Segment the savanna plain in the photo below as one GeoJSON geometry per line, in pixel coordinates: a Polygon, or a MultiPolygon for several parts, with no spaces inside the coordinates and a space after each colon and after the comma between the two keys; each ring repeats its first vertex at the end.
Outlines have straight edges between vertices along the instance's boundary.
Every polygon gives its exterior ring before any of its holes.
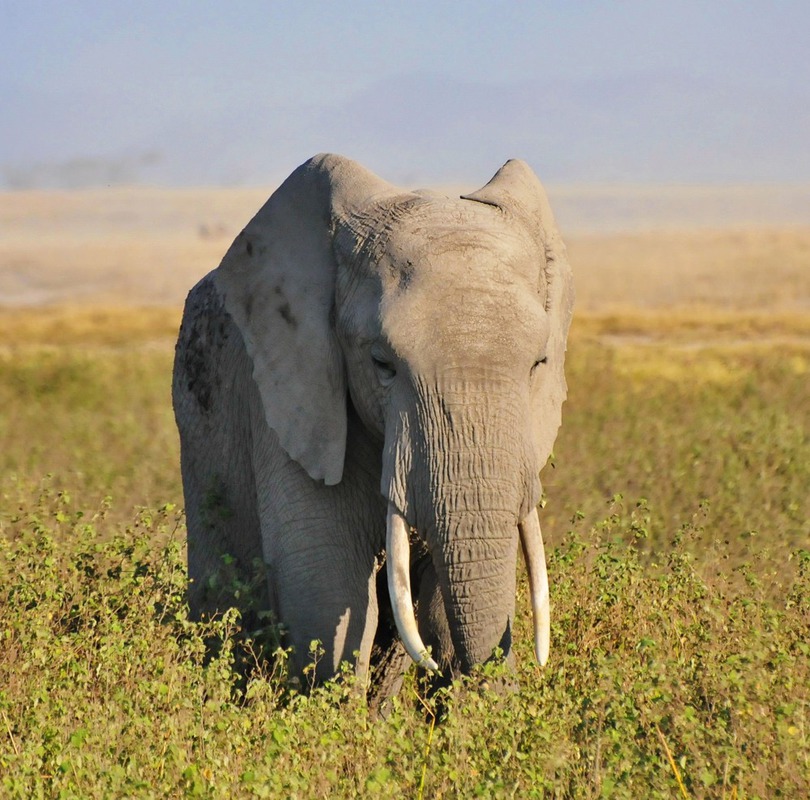
{"type": "Polygon", "coordinates": [[[202,624],[189,621],[184,601],[185,538],[178,444],[170,402],[171,361],[184,293],[220,259],[234,235],[268,195],[265,190],[121,190],[0,194],[0,796],[9,797],[618,797],[800,798],[810,794],[810,227],[790,216],[810,192],[680,189],[665,195],[585,189],[555,197],[577,284],[578,302],[568,350],[569,397],[553,459],[544,472],[544,523],[552,598],[552,656],[543,670],[533,662],[526,577],[519,578],[516,691],[483,691],[505,670],[496,664],[432,697],[412,674],[384,718],[371,719],[353,676],[306,693],[290,683],[277,630],[245,631],[232,613],[202,624]]]}

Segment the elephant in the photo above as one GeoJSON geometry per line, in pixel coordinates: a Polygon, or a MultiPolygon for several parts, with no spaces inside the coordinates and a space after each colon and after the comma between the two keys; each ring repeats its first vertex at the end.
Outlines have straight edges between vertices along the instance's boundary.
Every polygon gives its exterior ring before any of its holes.
{"type": "Polygon", "coordinates": [[[537,507],[541,499],[540,472],[552,452],[567,391],[563,362],[573,305],[573,282],[564,246],[542,185],[525,161],[508,160],[482,189],[458,197],[397,188],[346,157],[321,153],[294,170],[235,239],[218,266],[189,291],[174,358],[173,401],[180,440],[188,542],[189,606],[197,619],[230,604],[268,611],[282,624],[294,671],[321,681],[336,675],[346,660],[368,686],[385,684],[387,693],[396,692],[410,661],[442,676],[465,674],[494,655],[512,661],[518,542],[522,547],[528,572],[537,660],[547,662],[550,637],[548,576],[537,507]],[[258,583],[249,579],[257,563],[265,575],[258,583]],[[313,639],[322,644],[317,658],[309,648],[313,639]]]}

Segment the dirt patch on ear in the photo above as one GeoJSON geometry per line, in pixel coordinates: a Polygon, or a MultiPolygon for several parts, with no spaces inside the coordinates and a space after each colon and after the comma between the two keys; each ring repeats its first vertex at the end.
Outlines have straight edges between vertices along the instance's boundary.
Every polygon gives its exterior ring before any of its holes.
{"type": "Polygon", "coordinates": [[[227,314],[222,298],[214,286],[213,279],[206,277],[189,294],[176,348],[180,361],[179,365],[188,391],[194,397],[201,410],[210,414],[212,407],[212,390],[219,385],[221,379],[214,365],[228,338],[227,314]]]}

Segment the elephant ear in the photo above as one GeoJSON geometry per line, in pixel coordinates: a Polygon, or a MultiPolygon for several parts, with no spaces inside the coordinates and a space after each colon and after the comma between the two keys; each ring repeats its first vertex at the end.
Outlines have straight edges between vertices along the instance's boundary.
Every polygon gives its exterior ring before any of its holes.
{"type": "Polygon", "coordinates": [[[253,376],[261,397],[267,424],[275,431],[282,447],[312,478],[333,486],[342,480],[347,426],[345,367],[332,322],[337,265],[331,242],[336,221],[388,185],[352,160],[328,154],[316,156],[295,170],[267,201],[232,244],[213,276],[226,308],[238,326],[253,364],[253,376]]]}
{"type": "Polygon", "coordinates": [[[545,286],[546,305],[550,326],[550,335],[545,355],[547,359],[535,376],[533,393],[535,446],[540,466],[544,466],[552,451],[561,420],[561,409],[567,394],[564,366],[568,332],[572,316],[574,297],[573,279],[565,248],[543,187],[529,166],[521,160],[509,160],[484,187],[462,197],[497,207],[526,227],[536,244],[538,256],[539,286],[545,286]]]}

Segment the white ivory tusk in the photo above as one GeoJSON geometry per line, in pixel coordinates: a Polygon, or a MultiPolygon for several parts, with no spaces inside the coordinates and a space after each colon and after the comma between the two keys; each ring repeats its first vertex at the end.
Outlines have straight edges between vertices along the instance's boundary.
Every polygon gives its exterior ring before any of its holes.
{"type": "Polygon", "coordinates": [[[545,666],[549,656],[550,640],[550,613],[548,577],[542,535],[536,507],[519,525],[520,537],[529,579],[534,627],[535,654],[541,666],[545,666]]]}
{"type": "Polygon", "coordinates": [[[438,665],[430,656],[422,640],[417,627],[411,593],[410,574],[410,551],[408,526],[404,518],[390,502],[387,517],[386,554],[386,565],[389,593],[397,629],[407,652],[417,665],[432,671],[438,671],[438,665]]]}

